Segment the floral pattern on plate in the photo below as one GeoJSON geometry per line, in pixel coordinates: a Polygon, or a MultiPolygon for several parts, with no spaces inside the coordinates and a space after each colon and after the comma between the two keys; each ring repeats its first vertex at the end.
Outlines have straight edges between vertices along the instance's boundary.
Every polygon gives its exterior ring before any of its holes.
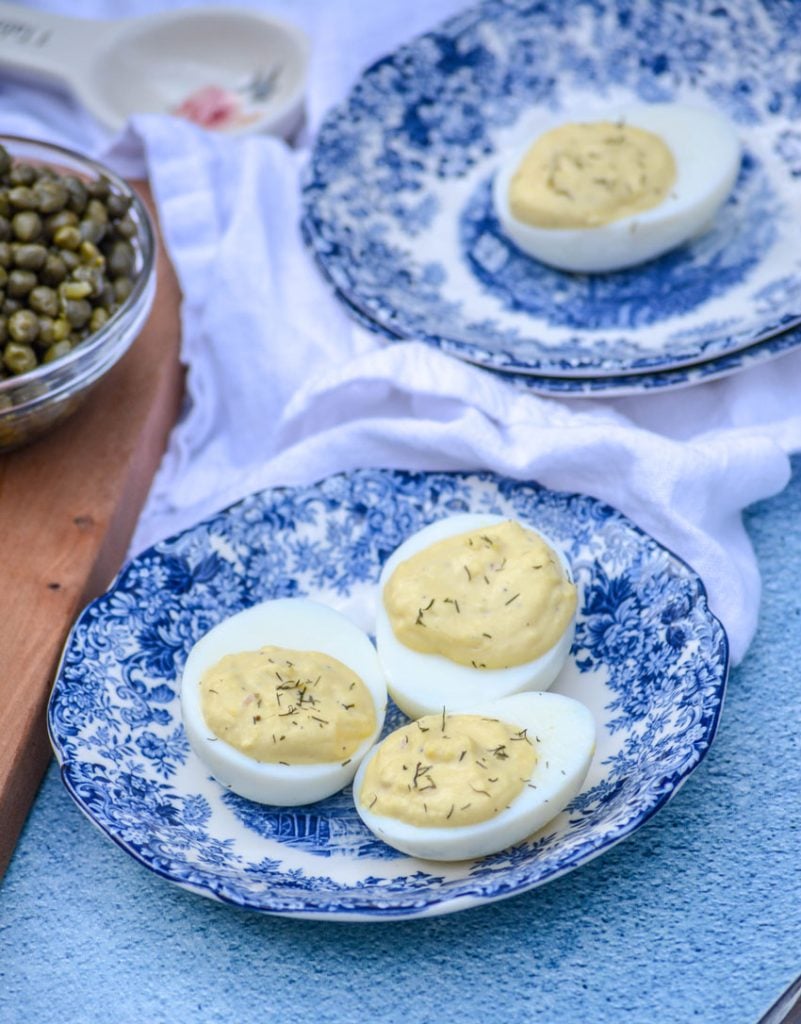
{"type": "MultiPolygon", "coordinates": [[[[708,608],[703,586],[691,569],[615,510],[587,496],[554,493],[538,486],[487,474],[432,474],[365,470],[338,475],[308,487],[278,488],[255,495],[140,554],[121,572],[109,591],[86,608],[69,636],[47,711],[50,735],[68,792],[96,825],[141,864],[182,887],[236,905],[285,915],[370,920],[445,913],[522,892],[575,868],[634,831],[668,800],[705,755],[716,731],[728,670],[728,645],[723,629],[708,608]],[[434,865],[399,855],[379,842],[357,819],[347,790],[313,806],[287,809],[257,805],[223,790],[190,751],[180,721],[179,694],[181,668],[193,643],[217,621],[262,599],[307,594],[334,606],[371,631],[381,564],[408,535],[439,517],[463,511],[492,511],[532,522],[564,547],[581,592],[574,652],[553,688],[586,702],[598,724],[598,749],[583,790],[569,807],[535,837],[478,862],[434,865]]],[[[387,729],[404,718],[391,706],[387,729]]]]}

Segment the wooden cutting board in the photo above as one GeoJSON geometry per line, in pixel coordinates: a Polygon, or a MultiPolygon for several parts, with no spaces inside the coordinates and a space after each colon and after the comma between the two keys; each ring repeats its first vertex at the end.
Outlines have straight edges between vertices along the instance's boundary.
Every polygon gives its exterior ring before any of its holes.
{"type": "MultiPolygon", "coordinates": [[[[45,722],[47,700],[66,634],[84,604],[104,590],[122,563],[134,528],[179,409],[184,383],[179,361],[179,284],[160,245],[154,308],[140,336],[119,363],[101,380],[78,411],[53,433],[20,450],[0,455],[0,877],[4,871],[51,754],[45,722]]],[[[151,207],[147,186],[136,186],[151,207]]]]}

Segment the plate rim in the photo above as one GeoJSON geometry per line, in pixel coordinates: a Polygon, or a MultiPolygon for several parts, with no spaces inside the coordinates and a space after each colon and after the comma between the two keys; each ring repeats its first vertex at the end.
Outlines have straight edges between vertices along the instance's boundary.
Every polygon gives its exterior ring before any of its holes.
{"type": "MultiPolygon", "coordinates": [[[[467,359],[462,361],[482,371],[495,374],[526,392],[545,396],[581,399],[614,398],[671,391],[718,380],[788,354],[801,345],[801,321],[795,325],[736,351],[684,366],[623,375],[557,377],[545,374],[520,374],[484,366],[467,359]]],[[[350,300],[329,281],[337,300],[355,322],[390,343],[413,342],[417,339],[398,337],[351,304],[350,300]]]]}

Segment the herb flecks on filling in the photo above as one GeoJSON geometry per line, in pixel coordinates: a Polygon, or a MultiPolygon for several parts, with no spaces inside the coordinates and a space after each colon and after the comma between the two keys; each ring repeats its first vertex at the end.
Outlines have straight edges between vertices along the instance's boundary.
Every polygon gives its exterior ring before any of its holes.
{"type": "Polygon", "coordinates": [[[376,727],[375,706],[369,691],[359,676],[341,662],[325,653],[266,646],[258,650],[227,654],[204,673],[200,682],[201,706],[206,723],[216,736],[257,761],[281,764],[309,764],[347,761],[376,727]]]}
{"type": "Polygon", "coordinates": [[[556,644],[570,624],[576,605],[576,587],[569,581],[557,554],[540,535],[511,520],[450,537],[434,543],[398,565],[384,588],[383,600],[394,634],[402,644],[420,652],[442,655],[457,663],[479,669],[505,668],[535,660],[556,644]]]}
{"type": "Polygon", "coordinates": [[[526,787],[537,760],[536,746],[518,726],[478,715],[447,714],[427,716],[390,734],[381,744],[365,773],[359,795],[360,802],[374,813],[424,827],[455,827],[479,823],[501,813],[526,787]]]}

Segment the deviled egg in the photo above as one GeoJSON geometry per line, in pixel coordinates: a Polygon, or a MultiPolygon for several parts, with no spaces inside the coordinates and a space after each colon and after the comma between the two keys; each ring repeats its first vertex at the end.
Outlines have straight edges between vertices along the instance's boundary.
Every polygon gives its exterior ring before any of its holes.
{"type": "Polygon", "coordinates": [[[283,806],[311,803],[335,793],[350,782],[360,762],[380,734],[385,716],[387,690],[374,646],[366,634],[340,612],[308,599],[280,599],[261,603],[220,622],[191,648],[182,676],[181,703],[184,726],[192,748],[220,783],[248,799],[283,806]]]}
{"type": "Polygon", "coordinates": [[[711,110],[674,103],[617,108],[598,121],[561,124],[545,132],[533,142],[513,151],[497,172],[493,184],[494,205],[503,230],[520,249],[544,263],[568,271],[596,273],[618,270],[650,260],[704,232],[731,192],[739,171],[741,148],[735,129],[724,117],[711,110]]]}
{"type": "Polygon", "coordinates": [[[365,757],[353,781],[355,807],[366,826],[387,844],[414,857],[437,860],[457,860],[485,856],[519,842],[551,821],[580,792],[595,750],[595,727],[591,712],[580,702],[559,694],[534,692],[518,694],[455,714],[427,715],[391,733],[365,757]]]}
{"type": "Polygon", "coordinates": [[[387,561],[380,576],[376,618],[376,644],[390,695],[405,714],[413,718],[446,710],[452,712],[524,690],[547,689],[558,675],[572,647],[577,595],[567,562],[555,545],[530,525],[492,514],[461,514],[437,521],[409,537],[387,561]]]}

